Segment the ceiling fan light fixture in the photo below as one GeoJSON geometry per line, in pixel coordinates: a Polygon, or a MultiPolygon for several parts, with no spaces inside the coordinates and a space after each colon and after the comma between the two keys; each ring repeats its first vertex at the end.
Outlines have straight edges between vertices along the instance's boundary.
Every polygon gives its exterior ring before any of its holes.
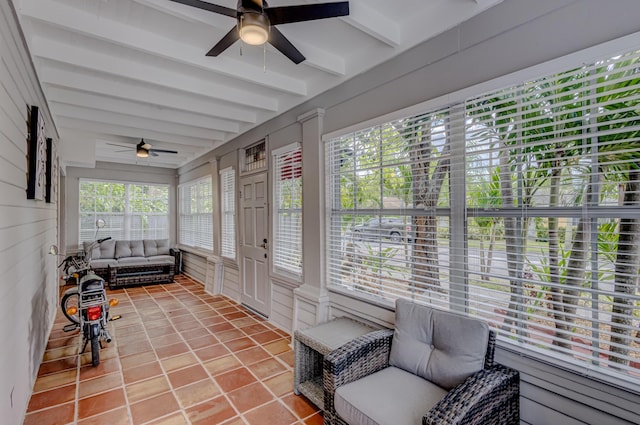
{"type": "Polygon", "coordinates": [[[145,158],[149,156],[149,151],[145,149],[142,147],[137,147],[136,152],[136,156],[138,157],[145,158]]]}
{"type": "Polygon", "coordinates": [[[269,24],[268,20],[264,15],[255,13],[245,13],[241,19],[239,33],[241,40],[245,43],[251,45],[262,45],[267,42],[269,34],[269,24]]]}

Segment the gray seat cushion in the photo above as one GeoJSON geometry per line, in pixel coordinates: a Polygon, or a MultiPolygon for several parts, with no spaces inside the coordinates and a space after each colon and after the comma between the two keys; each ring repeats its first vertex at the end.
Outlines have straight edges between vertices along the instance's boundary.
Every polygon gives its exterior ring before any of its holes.
{"type": "Polygon", "coordinates": [[[334,396],[335,410],[340,417],[351,425],[418,425],[422,423],[422,417],[439,401],[447,394],[445,390],[417,376],[396,367],[388,367],[378,372],[338,388],[334,396]]]}
{"type": "Polygon", "coordinates": [[[125,265],[144,264],[148,264],[148,259],[144,257],[122,257],[117,260],[118,261],[118,265],[125,265]]]}
{"type": "Polygon", "coordinates": [[[157,255],[153,256],[148,256],[147,259],[149,263],[158,264],[171,264],[175,263],[175,257],[174,257],[170,255],[157,255]]]}
{"type": "Polygon", "coordinates": [[[95,260],[91,260],[91,267],[95,269],[99,269],[106,268],[109,266],[114,267],[118,264],[117,260],[113,259],[99,259],[95,260]]]}
{"type": "Polygon", "coordinates": [[[480,320],[417,304],[407,300],[398,299],[396,303],[396,320],[389,361],[390,365],[398,367],[432,382],[448,391],[461,383],[468,377],[483,368],[489,335],[488,325],[480,320]]]}

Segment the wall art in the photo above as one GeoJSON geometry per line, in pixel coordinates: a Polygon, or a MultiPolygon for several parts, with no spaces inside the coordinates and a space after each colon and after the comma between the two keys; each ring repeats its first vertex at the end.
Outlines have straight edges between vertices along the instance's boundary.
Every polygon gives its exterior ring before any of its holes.
{"type": "Polygon", "coordinates": [[[58,180],[59,170],[59,165],[56,147],[51,138],[46,138],[46,174],[45,197],[45,201],[48,203],[56,203],[57,197],[58,180]]]}
{"type": "Polygon", "coordinates": [[[27,186],[27,199],[45,200],[46,171],[46,143],[44,131],[44,120],[37,106],[31,106],[29,121],[29,132],[27,157],[28,163],[27,186]]]}

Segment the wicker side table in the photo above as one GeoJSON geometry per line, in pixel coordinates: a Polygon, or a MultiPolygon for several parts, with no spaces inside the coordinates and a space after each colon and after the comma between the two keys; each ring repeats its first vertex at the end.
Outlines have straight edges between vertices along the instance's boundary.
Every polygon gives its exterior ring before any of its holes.
{"type": "Polygon", "coordinates": [[[296,330],[294,334],[294,353],[295,357],[294,378],[294,391],[296,395],[303,394],[319,408],[324,411],[323,372],[323,364],[324,356],[355,338],[375,330],[373,327],[346,317],[341,317],[304,330],[296,330]]]}

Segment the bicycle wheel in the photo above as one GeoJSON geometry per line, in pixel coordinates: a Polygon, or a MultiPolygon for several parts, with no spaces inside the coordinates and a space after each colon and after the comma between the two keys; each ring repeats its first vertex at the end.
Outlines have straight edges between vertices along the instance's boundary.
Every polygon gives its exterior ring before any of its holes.
{"type": "Polygon", "coordinates": [[[64,315],[68,320],[75,324],[79,325],[79,296],[77,290],[69,291],[64,294],[61,300],[61,308],[64,315]],[[77,311],[76,315],[71,315],[66,311],[70,307],[76,307],[77,311]]]}

